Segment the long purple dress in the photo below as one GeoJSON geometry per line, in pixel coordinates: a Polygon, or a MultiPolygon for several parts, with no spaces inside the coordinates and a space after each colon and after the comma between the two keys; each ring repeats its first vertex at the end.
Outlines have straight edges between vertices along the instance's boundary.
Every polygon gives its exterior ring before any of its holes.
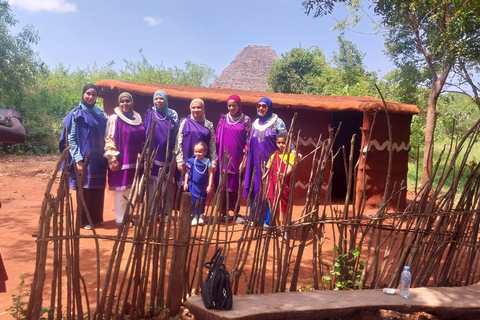
{"type": "MultiPolygon", "coordinates": [[[[137,154],[141,153],[145,139],[145,128],[143,124],[136,125],[130,124],[126,122],[118,116],[115,123],[115,129],[113,139],[119,155],[117,157],[119,164],[120,170],[115,172],[108,169],[109,190],[124,191],[130,189],[132,185],[135,173],[137,157],[137,154]]],[[[131,120],[135,118],[124,115],[131,120]]]]}
{"type": "Polygon", "coordinates": [[[151,180],[157,181],[159,169],[166,165],[168,166],[171,160],[171,155],[175,145],[175,141],[177,133],[177,125],[178,118],[176,118],[176,113],[169,108],[167,114],[163,114],[157,111],[155,107],[148,109],[144,116],[145,133],[147,138],[153,126],[153,119],[156,119],[155,133],[153,134],[152,149],[158,149],[154,162],[151,175],[151,180]],[[170,126],[170,137],[168,140],[168,132],[170,126]],[[168,151],[167,148],[167,141],[168,143],[168,151]],[[168,153],[168,159],[166,158],[168,153]]]}
{"type": "Polygon", "coordinates": [[[273,153],[277,150],[276,141],[277,130],[276,129],[276,122],[279,120],[275,114],[275,121],[266,122],[268,123],[273,122],[270,126],[260,125],[258,119],[253,123],[250,137],[250,141],[245,177],[243,197],[247,199],[250,188],[253,171],[254,167],[256,170],[254,177],[252,195],[252,199],[259,193],[261,185],[261,164],[266,164],[273,153]]]}
{"type": "Polygon", "coordinates": [[[237,193],[239,186],[239,176],[240,168],[246,148],[251,128],[251,122],[249,116],[243,115],[242,119],[236,123],[231,123],[225,114],[221,114],[217,127],[216,135],[219,153],[219,167],[222,172],[228,171],[228,191],[230,192],[237,193]],[[228,156],[231,160],[230,166],[226,167],[226,163],[222,163],[224,155],[228,148],[228,156]]]}

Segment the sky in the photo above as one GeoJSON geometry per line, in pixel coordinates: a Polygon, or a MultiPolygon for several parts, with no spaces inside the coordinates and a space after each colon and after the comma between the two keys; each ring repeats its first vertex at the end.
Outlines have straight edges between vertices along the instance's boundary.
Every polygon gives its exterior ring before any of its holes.
{"type": "MultiPolygon", "coordinates": [[[[337,46],[338,31],[332,31],[337,19],[348,17],[348,11],[340,5],[331,15],[315,19],[305,14],[300,0],[94,0],[7,0],[15,17],[19,21],[17,28],[30,24],[39,32],[40,40],[34,49],[48,66],[53,67],[61,63],[72,70],[95,66],[101,67],[113,60],[116,68],[124,68],[124,59],[135,62],[141,60],[140,49],[150,64],[171,68],[176,67],[183,68],[186,60],[214,68],[217,77],[244,47],[251,45],[269,45],[279,56],[295,47],[309,48],[317,45],[330,61],[337,46]]],[[[347,31],[345,37],[356,44],[359,50],[365,53],[364,62],[368,71],[376,71],[381,77],[395,68],[384,54],[383,36],[375,35],[370,21],[365,21],[353,30],[347,31]]]]}

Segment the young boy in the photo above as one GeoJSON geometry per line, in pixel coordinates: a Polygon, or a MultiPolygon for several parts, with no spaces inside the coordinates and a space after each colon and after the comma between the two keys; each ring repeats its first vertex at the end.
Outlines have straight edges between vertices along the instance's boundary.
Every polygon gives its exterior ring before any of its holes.
{"type": "Polygon", "coordinates": [[[278,214],[276,218],[277,225],[281,225],[285,224],[286,214],[288,204],[290,188],[290,175],[293,168],[295,155],[292,152],[284,154],[287,138],[287,132],[279,132],[276,137],[276,144],[278,149],[270,158],[267,164],[267,168],[269,169],[265,175],[266,178],[268,176],[267,184],[269,185],[268,197],[271,210],[278,198],[282,186],[281,183],[283,181],[285,185],[285,189],[281,195],[281,221],[278,214]]]}
{"type": "Polygon", "coordinates": [[[184,191],[189,191],[192,195],[192,201],[193,205],[192,212],[192,225],[202,224],[204,223],[203,214],[205,210],[205,201],[207,194],[210,194],[213,189],[213,170],[211,161],[204,156],[207,154],[208,149],[207,145],[201,140],[194,145],[194,155],[186,161],[186,166],[187,170],[185,176],[184,191]],[[199,200],[197,211],[195,213],[195,205],[198,198],[199,200]]]}

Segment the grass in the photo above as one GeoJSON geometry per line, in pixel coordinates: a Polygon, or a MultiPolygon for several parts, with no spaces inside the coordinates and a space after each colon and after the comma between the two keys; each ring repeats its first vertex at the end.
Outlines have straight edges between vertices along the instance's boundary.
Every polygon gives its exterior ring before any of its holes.
{"type": "MultiPolygon", "coordinates": [[[[435,142],[435,145],[433,162],[434,168],[438,164],[433,185],[437,185],[443,173],[451,163],[451,159],[455,149],[455,145],[452,146],[452,149],[450,153],[450,141],[445,140],[435,142]]],[[[454,177],[456,177],[463,161],[466,157],[465,163],[467,166],[472,162],[476,164],[480,161],[480,141],[476,141],[468,154],[466,154],[465,146],[461,151],[455,162],[453,174],[451,172],[442,188],[442,192],[446,192],[452,184],[454,177]]],[[[419,158],[418,162],[415,158],[410,158],[408,165],[407,182],[407,186],[408,190],[414,192],[415,190],[415,185],[417,185],[417,189],[419,189],[421,184],[422,166],[423,158],[419,158]],[[418,180],[416,184],[416,173],[418,169],[418,180]]],[[[465,169],[458,184],[457,193],[461,193],[464,187],[468,173],[465,169]]],[[[412,147],[410,154],[416,156],[417,151],[417,147],[412,147]]],[[[419,155],[423,156],[423,149],[419,149],[419,155]]]]}

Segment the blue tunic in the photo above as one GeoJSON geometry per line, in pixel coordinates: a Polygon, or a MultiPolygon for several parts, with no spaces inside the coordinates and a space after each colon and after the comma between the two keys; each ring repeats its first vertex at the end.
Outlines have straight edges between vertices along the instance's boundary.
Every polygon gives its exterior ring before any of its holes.
{"type": "MultiPolygon", "coordinates": [[[[212,167],[212,164],[208,158],[204,158],[200,160],[196,159],[194,155],[187,160],[186,165],[188,171],[189,169],[189,174],[188,189],[192,196],[192,202],[194,206],[198,198],[200,198],[202,202],[199,206],[197,214],[203,214],[205,210],[205,200],[207,196],[207,189],[209,181],[209,174],[208,169],[212,167]]],[[[193,214],[194,207],[192,211],[193,214]]]]}
{"type": "Polygon", "coordinates": [[[72,166],[73,160],[77,161],[85,161],[87,155],[91,152],[90,163],[87,168],[84,188],[91,189],[104,189],[106,184],[107,161],[103,156],[105,143],[104,138],[107,120],[103,113],[96,112],[96,106],[89,108],[80,103],[79,106],[69,112],[62,122],[64,126],[59,144],[60,153],[65,149],[67,139],[74,139],[76,145],[70,149],[70,169],[69,180],[71,189],[77,190],[77,181],[74,167],[72,166]],[[68,135],[66,132],[65,128],[68,128],[68,135]]]}

